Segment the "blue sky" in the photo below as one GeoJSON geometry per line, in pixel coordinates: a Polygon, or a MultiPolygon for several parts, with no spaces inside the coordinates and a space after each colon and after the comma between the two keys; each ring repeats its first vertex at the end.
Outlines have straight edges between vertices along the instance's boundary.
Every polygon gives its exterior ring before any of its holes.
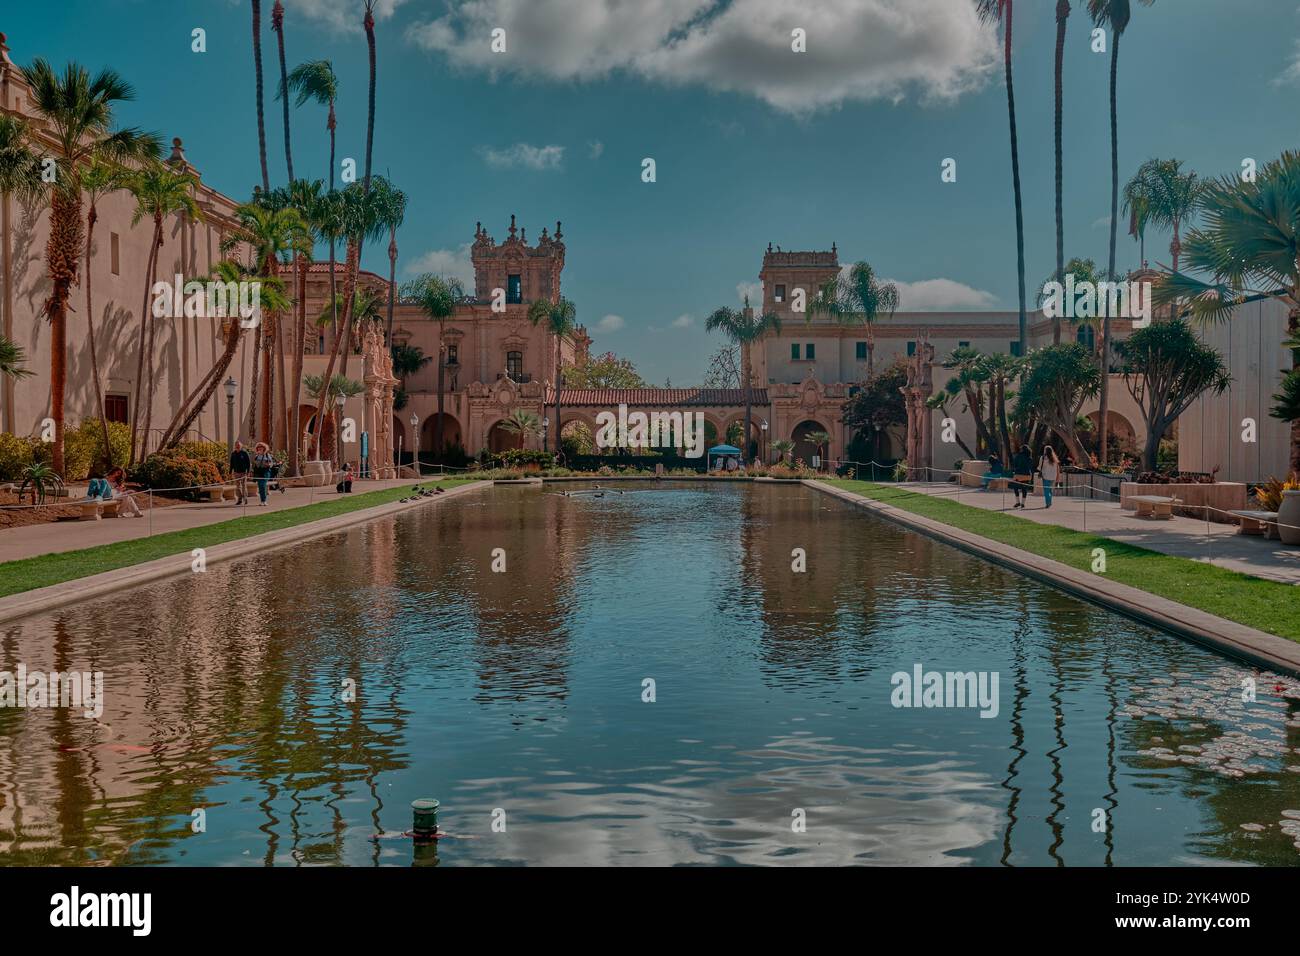
{"type": "MultiPolygon", "coordinates": [[[[463,272],[476,220],[501,241],[513,211],[532,237],[563,219],[568,256],[562,285],[601,349],[629,356],[652,383],[696,384],[717,341],[701,328],[711,309],[739,303],[738,290],[756,281],[767,242],[789,249],[839,247],[842,262],[864,259],[903,288],[903,308],[1016,308],[1015,240],[1004,85],[997,41],[971,20],[968,0],[600,0],[380,0],[378,91],[374,165],[408,192],[411,206],[399,239],[402,276],[420,267],[463,272]],[[506,53],[490,52],[490,33],[497,25],[506,30],[506,53]],[[957,159],[957,183],[940,182],[940,162],[957,159]],[[656,159],[657,183],[640,181],[644,157],[656,159]],[[807,53],[789,50],[795,26],[807,33],[807,53]]],[[[1296,145],[1300,16],[1296,0],[1158,0],[1152,8],[1137,6],[1120,50],[1120,182],[1150,156],[1177,157],[1205,176],[1237,171],[1246,156],[1263,162],[1296,145]]],[[[63,0],[57,3],[12,5],[0,24],[20,65],[35,56],[115,67],[138,88],[138,100],[121,110],[121,121],[184,138],[188,157],[214,187],[239,198],[259,179],[248,0],[63,0]],[[207,54],[190,52],[194,27],[207,31],[207,54]]],[[[1066,63],[1066,253],[1106,261],[1109,207],[1108,56],[1091,52],[1088,19],[1077,7],[1070,21],[1066,63]]],[[[1054,268],[1052,93],[1054,2],[1016,4],[1014,47],[1029,292],[1054,268]]],[[[340,75],[339,154],[363,160],[367,53],[357,0],[285,0],[288,64],[327,57],[340,75]]],[[[324,111],[309,105],[292,113],[297,174],[326,177],[324,111]]],[[[269,160],[273,184],[285,178],[279,105],[271,99],[278,67],[266,0],[263,42],[269,160]]],[[[1121,224],[1119,265],[1136,266],[1138,253],[1121,224]]],[[[1148,234],[1148,259],[1167,262],[1167,237],[1148,234]]],[[[368,248],[364,264],[386,274],[385,248],[368,248]]]]}

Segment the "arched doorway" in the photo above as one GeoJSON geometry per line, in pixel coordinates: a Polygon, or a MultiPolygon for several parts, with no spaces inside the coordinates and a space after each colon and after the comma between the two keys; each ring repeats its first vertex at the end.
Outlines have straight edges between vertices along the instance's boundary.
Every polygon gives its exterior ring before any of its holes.
{"type": "MultiPolygon", "coordinates": [[[[428,458],[438,457],[437,444],[435,440],[438,417],[436,411],[422,422],[421,427],[420,447],[422,455],[428,458]]],[[[449,413],[443,412],[443,451],[463,446],[463,442],[461,426],[457,419],[449,413]]]]}
{"type": "MultiPolygon", "coordinates": [[[[1109,443],[1113,452],[1135,456],[1138,452],[1136,437],[1136,431],[1130,421],[1124,415],[1109,409],[1107,418],[1108,424],[1109,443]]],[[[1100,414],[1098,409],[1086,415],[1092,427],[1084,442],[1095,451],[1100,440],[1099,430],[1100,414]]]]}
{"type": "Polygon", "coordinates": [[[830,433],[831,430],[815,420],[803,420],[792,430],[790,440],[794,442],[792,457],[796,460],[802,460],[806,466],[811,467],[813,455],[829,456],[830,452],[829,442],[819,449],[815,442],[808,440],[807,436],[816,432],[823,432],[830,433]]]}
{"type": "Polygon", "coordinates": [[[520,436],[511,432],[505,428],[503,421],[498,421],[489,429],[487,437],[487,446],[489,451],[495,454],[519,447],[520,436]]]}

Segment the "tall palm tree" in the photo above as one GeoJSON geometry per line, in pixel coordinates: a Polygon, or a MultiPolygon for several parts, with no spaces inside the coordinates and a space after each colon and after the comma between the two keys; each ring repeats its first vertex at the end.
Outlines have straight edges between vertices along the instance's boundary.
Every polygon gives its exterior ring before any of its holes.
{"type": "MultiPolygon", "coordinates": [[[[1116,247],[1119,192],[1118,153],[1117,75],[1120,41],[1131,20],[1131,0],[1087,0],[1087,8],[1090,16],[1098,26],[1109,26],[1111,30],[1110,88],[1111,170],[1111,202],[1108,277],[1112,282],[1116,280],[1116,247]]],[[[1111,352],[1110,315],[1102,315],[1102,347],[1099,424],[1099,460],[1104,466],[1108,455],[1109,376],[1111,352]]],[[[1145,5],[1151,5],[1155,0],[1138,0],[1145,5]]]]}
{"type": "Polygon", "coordinates": [[[136,372],[134,410],[131,433],[133,463],[144,457],[152,422],[152,409],[155,381],[154,345],[156,322],[151,305],[152,290],[157,278],[159,253],[164,243],[164,220],[173,213],[182,213],[195,220],[202,220],[202,212],[190,191],[197,181],[191,174],[173,169],[158,163],[153,163],[131,176],[128,185],[137,201],[132,220],[133,227],[146,217],[152,219],[153,231],[145,278],[136,372]],[[136,440],[143,415],[143,428],[137,455],[136,440]]]}
{"type": "MultiPolygon", "coordinates": [[[[167,450],[181,441],[193,423],[208,405],[235,357],[244,331],[238,314],[222,318],[223,350],[208,371],[181,404],[161,437],[159,450],[167,450]]],[[[278,314],[291,307],[282,282],[278,277],[262,276],[255,270],[229,259],[217,263],[211,280],[223,283],[254,281],[258,283],[258,300],[262,316],[278,314]]]]}
{"type": "Polygon", "coordinates": [[[528,437],[541,435],[543,430],[538,416],[532,414],[516,408],[508,417],[501,422],[501,426],[505,431],[519,436],[519,448],[523,448],[528,437]]]}
{"type": "MultiPolygon", "coordinates": [[[[1062,282],[1064,278],[1063,181],[1063,65],[1068,18],[1071,11],[1070,0],[1057,0],[1056,13],[1056,31],[1054,99],[1055,194],[1056,250],[1056,282],[1062,282]]],[[[1053,318],[1053,344],[1060,344],[1061,332],[1060,316],[1053,318]]]]}
{"type": "Polygon", "coordinates": [[[564,338],[572,335],[576,329],[576,306],[569,300],[562,296],[554,301],[540,299],[531,303],[528,312],[529,321],[536,326],[541,325],[555,340],[555,359],[554,434],[557,455],[561,450],[561,393],[563,386],[562,346],[564,338]]]}
{"type": "Polygon", "coordinates": [[[377,0],[364,0],[365,13],[363,23],[367,40],[369,71],[368,104],[364,182],[365,192],[369,192],[371,179],[376,93],[376,78],[377,74],[376,63],[375,23],[373,12],[377,0]]]}
{"type": "Polygon", "coordinates": [[[386,178],[380,177],[375,180],[374,198],[379,225],[387,230],[389,235],[388,256],[390,264],[390,277],[387,307],[386,339],[391,345],[394,317],[394,307],[396,295],[396,263],[398,255],[398,249],[396,241],[396,230],[403,224],[407,201],[406,195],[386,178]]]}
{"type": "Polygon", "coordinates": [[[826,457],[823,453],[823,448],[827,446],[832,439],[832,435],[822,430],[806,432],[804,438],[815,446],[816,450],[824,465],[829,465],[826,461],[826,457]]]}
{"type": "Polygon", "coordinates": [[[457,302],[465,295],[458,280],[425,273],[404,284],[401,291],[403,301],[416,305],[431,319],[437,323],[439,331],[438,342],[437,407],[434,436],[435,454],[441,455],[443,450],[444,406],[443,382],[446,363],[445,328],[446,322],[454,313],[457,302]]]}
{"type": "Polygon", "coordinates": [[[1145,229],[1150,223],[1152,200],[1150,193],[1151,185],[1145,163],[1123,188],[1121,212],[1130,219],[1129,234],[1139,241],[1139,258],[1141,267],[1146,268],[1145,247],[1145,229]]]}
{"type": "Polygon", "coordinates": [[[98,219],[97,203],[103,196],[129,187],[130,174],[122,166],[95,158],[85,169],[82,179],[82,186],[88,208],[85,245],[85,274],[86,316],[93,380],[96,396],[96,409],[100,420],[105,451],[105,467],[110,468],[114,465],[104,402],[104,397],[96,344],[92,289],[92,263],[94,230],[98,219]]]}
{"type": "MultiPolygon", "coordinates": [[[[1138,176],[1149,181],[1149,203],[1147,213],[1150,224],[1171,230],[1171,246],[1171,272],[1179,272],[1181,249],[1181,232],[1183,225],[1196,213],[1205,184],[1194,171],[1182,172],[1182,161],[1153,159],[1147,161],[1139,170],[1138,176]]],[[[1171,318],[1176,314],[1177,304],[1171,304],[1171,318]]]]}
{"type": "Polygon", "coordinates": [[[295,105],[299,108],[309,100],[328,107],[327,126],[330,135],[329,190],[334,191],[336,118],[335,105],[338,94],[338,79],[329,60],[316,60],[300,64],[283,79],[278,97],[287,100],[287,93],[295,93],[297,97],[295,105]]]}
{"type": "Polygon", "coordinates": [[[866,337],[867,359],[867,378],[874,374],[874,324],[877,319],[892,317],[899,305],[899,295],[896,285],[878,280],[871,266],[862,260],[851,267],[847,276],[839,275],[829,280],[821,287],[805,315],[810,323],[814,317],[826,316],[841,324],[854,326],[861,325],[866,337]]]}
{"type": "MultiPolygon", "coordinates": [[[[1195,318],[1217,321],[1231,318],[1232,310],[1250,296],[1274,298],[1288,305],[1288,341],[1283,345],[1291,350],[1291,375],[1300,369],[1300,349],[1291,345],[1300,342],[1300,236],[1295,224],[1300,221],[1300,153],[1288,151],[1258,171],[1255,182],[1244,182],[1232,175],[1204,184],[1200,197],[1201,227],[1190,230],[1183,248],[1190,271],[1208,275],[1208,282],[1181,272],[1169,271],[1152,291],[1155,304],[1171,304],[1183,300],[1195,318]]],[[[1300,420],[1291,422],[1290,468],[1300,472],[1300,420]]]]}
{"type": "Polygon", "coordinates": [[[1017,242],[1019,310],[1019,353],[1024,356],[1027,352],[1027,326],[1023,215],[1012,63],[1012,45],[1014,0],[976,0],[977,13],[983,22],[1002,25],[1004,67],[1009,121],[1017,242]]]}
{"type": "Polygon", "coordinates": [[[417,373],[433,361],[433,357],[425,355],[419,345],[401,344],[395,344],[390,347],[393,360],[393,372],[402,382],[402,387],[405,388],[408,377],[417,373]]]}
{"type": "Polygon", "coordinates": [[[83,67],[70,62],[60,75],[48,61],[40,58],[21,70],[32,92],[32,105],[42,117],[53,140],[52,158],[57,162],[57,179],[50,190],[50,233],[46,250],[46,267],[51,290],[42,310],[51,324],[51,367],[52,417],[56,426],[52,466],[61,475],[64,469],[63,446],[64,395],[66,387],[66,320],[72,286],[77,282],[84,241],[83,232],[81,177],[85,164],[96,158],[125,164],[150,161],[162,151],[158,137],[133,128],[112,131],[115,105],[134,98],[134,90],[113,70],[103,70],[92,77],[83,67]]]}
{"type": "Polygon", "coordinates": [[[759,342],[768,332],[779,333],[781,329],[781,319],[774,313],[755,314],[746,296],[744,308],[740,310],[723,307],[716,310],[706,319],[705,327],[708,332],[719,331],[740,348],[742,357],[742,387],[744,391],[745,410],[744,455],[748,456],[752,422],[752,365],[750,353],[751,346],[759,342]]]}
{"type": "Polygon", "coordinates": [[[260,32],[261,26],[261,0],[251,0],[252,8],[252,35],[255,66],[256,110],[259,146],[259,154],[263,192],[270,192],[268,168],[264,114],[263,73],[260,32]]]}
{"type": "Polygon", "coordinates": [[[295,259],[294,311],[295,315],[293,346],[292,391],[288,413],[289,463],[291,474],[300,474],[300,452],[302,441],[301,402],[303,382],[302,377],[304,361],[307,310],[306,279],[312,260],[315,240],[319,235],[319,219],[321,208],[328,198],[322,192],[322,180],[296,180],[289,185],[288,204],[297,211],[307,228],[309,235],[302,236],[295,259]]]}
{"type": "Polygon", "coordinates": [[[284,8],[280,0],[275,0],[272,12],[272,28],[277,38],[278,56],[280,72],[280,82],[279,87],[281,95],[277,98],[282,98],[284,141],[288,179],[290,183],[295,181],[292,158],[289,105],[287,96],[283,95],[287,85],[286,59],[283,29],[284,29],[284,8]]]}

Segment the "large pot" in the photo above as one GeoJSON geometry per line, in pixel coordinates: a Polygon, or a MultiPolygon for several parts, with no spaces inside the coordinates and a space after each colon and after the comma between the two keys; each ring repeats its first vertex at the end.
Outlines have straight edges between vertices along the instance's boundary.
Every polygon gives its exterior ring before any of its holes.
{"type": "Polygon", "coordinates": [[[1282,500],[1279,507],[1277,524],[1280,540],[1285,544],[1300,545],[1300,490],[1288,490],[1282,492],[1282,500]]]}
{"type": "Polygon", "coordinates": [[[332,462],[324,460],[315,460],[302,463],[304,484],[310,487],[322,487],[328,483],[333,471],[332,462]]]}

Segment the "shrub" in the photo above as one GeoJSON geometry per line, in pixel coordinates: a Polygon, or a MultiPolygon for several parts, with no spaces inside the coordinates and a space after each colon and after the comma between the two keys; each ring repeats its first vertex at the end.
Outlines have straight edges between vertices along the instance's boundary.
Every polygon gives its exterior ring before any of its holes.
{"type": "Polygon", "coordinates": [[[1279,510],[1282,499],[1282,491],[1300,490],[1300,474],[1292,473],[1286,481],[1273,477],[1258,486],[1255,490],[1255,498],[1261,510],[1277,512],[1279,510]]]}
{"type": "MultiPolygon", "coordinates": [[[[222,478],[229,477],[229,453],[224,443],[199,441],[186,441],[178,444],[172,451],[181,457],[213,462],[222,478]]],[[[280,451],[274,453],[273,457],[280,461],[287,460],[287,452],[280,451]]]]}
{"type": "MultiPolygon", "coordinates": [[[[82,421],[78,427],[65,432],[65,480],[80,481],[92,475],[103,475],[107,459],[104,447],[103,428],[98,418],[90,418],[82,421]]],[[[130,457],[130,427],[126,423],[108,422],[108,428],[113,464],[124,466],[130,457]]]]}
{"type": "Polygon", "coordinates": [[[531,449],[510,449],[490,456],[488,464],[492,466],[510,468],[516,468],[528,465],[536,465],[542,468],[550,468],[555,466],[555,457],[554,453],[531,449]]]}
{"type": "Polygon", "coordinates": [[[48,456],[39,441],[33,438],[14,435],[4,431],[0,436],[0,481],[17,481],[21,479],[24,471],[27,467],[48,456]]]}
{"type": "Polygon", "coordinates": [[[132,478],[144,487],[151,489],[167,489],[178,496],[194,499],[198,497],[195,486],[216,484],[222,480],[222,473],[212,460],[184,456],[174,449],[166,452],[152,454],[143,462],[136,466],[132,478]]]}

